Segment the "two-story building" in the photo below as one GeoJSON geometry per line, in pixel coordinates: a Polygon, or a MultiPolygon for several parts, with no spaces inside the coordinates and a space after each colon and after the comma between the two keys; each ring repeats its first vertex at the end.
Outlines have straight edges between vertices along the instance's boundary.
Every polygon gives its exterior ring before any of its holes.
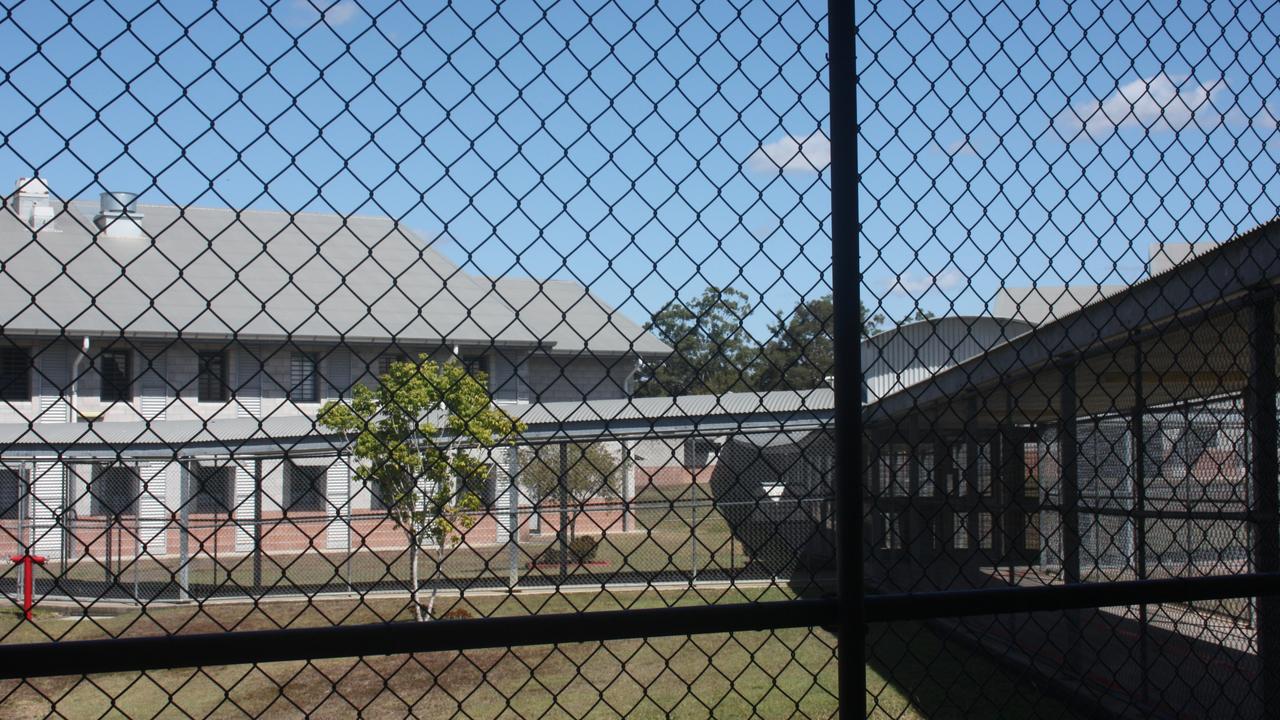
{"type": "MultiPolygon", "coordinates": [[[[494,400],[502,404],[627,397],[638,362],[667,355],[671,349],[575,281],[479,276],[438,251],[445,236],[425,237],[386,217],[140,204],[129,193],[104,193],[98,201],[60,201],[41,180],[21,179],[0,215],[0,428],[26,429],[25,437],[83,437],[85,447],[134,427],[171,433],[186,426],[205,435],[235,419],[261,427],[270,419],[313,416],[325,402],[347,396],[356,383],[375,381],[391,360],[426,353],[484,371],[494,400]]],[[[54,558],[69,552],[81,533],[96,537],[90,518],[134,518],[149,552],[164,552],[172,539],[165,534],[177,510],[239,517],[377,511],[378,501],[367,488],[352,488],[347,463],[275,462],[261,482],[262,508],[253,508],[251,466],[244,458],[221,458],[205,463],[83,461],[69,457],[64,446],[14,459],[0,445],[0,501],[6,520],[26,519],[37,551],[54,558]],[[72,519],[90,529],[68,531],[72,519]]]]}

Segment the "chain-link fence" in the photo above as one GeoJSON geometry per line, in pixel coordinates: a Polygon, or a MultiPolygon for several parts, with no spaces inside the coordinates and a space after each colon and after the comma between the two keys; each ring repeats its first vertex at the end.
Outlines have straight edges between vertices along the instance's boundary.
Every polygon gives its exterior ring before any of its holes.
{"type": "Polygon", "coordinates": [[[0,717],[460,716],[465,717],[1269,717],[1280,713],[1280,498],[1276,376],[1278,9],[1263,3],[1193,6],[792,1],[431,3],[288,0],[217,3],[25,0],[0,4],[0,164],[14,183],[0,214],[0,548],[12,561],[0,573],[0,717]]]}

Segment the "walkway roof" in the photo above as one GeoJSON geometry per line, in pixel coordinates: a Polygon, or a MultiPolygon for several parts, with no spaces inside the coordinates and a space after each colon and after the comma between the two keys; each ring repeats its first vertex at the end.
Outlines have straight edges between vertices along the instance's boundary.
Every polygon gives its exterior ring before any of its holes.
{"type": "Polygon", "coordinates": [[[999,345],[980,355],[867,405],[863,408],[864,426],[871,434],[911,435],[921,431],[959,432],[977,425],[998,423],[1028,424],[1055,422],[1066,371],[1074,372],[1080,415],[1108,415],[1134,407],[1137,354],[1142,352],[1142,383],[1146,406],[1193,402],[1242,392],[1248,372],[1248,306],[1262,296],[1275,303],[1274,288],[1280,278],[1280,220],[1273,220],[1202,254],[999,345]]]}

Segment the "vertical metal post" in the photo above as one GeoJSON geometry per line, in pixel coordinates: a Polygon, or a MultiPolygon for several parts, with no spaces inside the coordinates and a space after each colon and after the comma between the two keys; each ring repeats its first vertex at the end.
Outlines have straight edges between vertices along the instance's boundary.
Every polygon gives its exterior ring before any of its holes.
{"type": "MultiPolygon", "coordinates": [[[[1076,379],[1076,366],[1074,360],[1065,360],[1062,365],[1059,416],[1059,448],[1061,468],[1060,479],[1062,540],[1063,544],[1063,573],[1065,584],[1078,584],[1081,580],[1080,570],[1079,485],[1077,424],[1078,406],[1076,379]]],[[[1082,629],[1080,610],[1066,610],[1065,615],[1072,630],[1071,644],[1066,654],[1067,668],[1080,671],[1085,665],[1079,656],[1082,644],[1082,629]]]]}
{"type": "Polygon", "coordinates": [[[180,471],[179,547],[178,586],[179,600],[185,601],[190,599],[189,585],[190,563],[189,551],[190,535],[190,506],[192,498],[192,485],[190,469],[188,463],[179,463],[180,471]]]}
{"type": "Polygon", "coordinates": [[[262,590],[262,538],[263,476],[262,458],[256,458],[255,463],[254,479],[253,552],[253,584],[255,596],[261,596],[262,590]]]}
{"type": "MultiPolygon", "coordinates": [[[[24,463],[19,472],[20,486],[19,499],[17,505],[17,538],[21,556],[33,555],[35,528],[30,526],[30,505],[34,499],[33,484],[34,464],[24,463]]],[[[16,576],[15,593],[18,589],[26,587],[27,574],[35,574],[29,563],[19,563],[16,567],[16,576]]]]}
{"type": "Polygon", "coordinates": [[[515,588],[519,581],[519,544],[520,540],[519,507],[520,493],[518,487],[518,482],[520,470],[519,448],[513,445],[510,449],[508,455],[508,533],[508,588],[515,588]]]}
{"type": "Polygon", "coordinates": [[[568,445],[565,441],[559,444],[559,467],[557,479],[559,502],[559,520],[557,534],[559,550],[559,575],[561,585],[566,581],[568,572],[568,555],[569,551],[568,532],[568,489],[567,477],[568,465],[567,452],[568,445]]]}
{"type": "MultiPolygon", "coordinates": [[[[1253,547],[1255,572],[1266,573],[1280,571],[1280,487],[1278,483],[1277,435],[1275,298],[1268,295],[1254,302],[1250,335],[1251,365],[1245,399],[1252,440],[1251,464],[1254,501],[1253,515],[1256,519],[1253,547]]],[[[1262,702],[1265,718],[1280,718],[1280,596],[1257,597],[1257,631],[1260,672],[1257,682],[1263,693],[1262,702]]]]}
{"type": "Polygon", "coordinates": [[[842,718],[862,717],[865,713],[865,628],[863,612],[862,496],[863,444],[861,421],[861,371],[859,342],[861,335],[858,196],[856,82],[855,49],[856,37],[852,3],[845,0],[828,0],[828,33],[829,43],[828,62],[830,111],[832,275],[834,332],[835,470],[837,571],[840,612],[838,639],[838,689],[842,718]]]}
{"type": "MultiPolygon", "coordinates": [[[[1133,376],[1134,403],[1130,420],[1130,433],[1133,445],[1132,499],[1134,512],[1131,521],[1133,525],[1134,563],[1136,579],[1147,580],[1145,498],[1147,481],[1146,474],[1146,463],[1147,459],[1145,421],[1146,405],[1144,379],[1145,358],[1141,344],[1136,343],[1133,376]]],[[[1149,681],[1148,632],[1148,607],[1145,603],[1138,606],[1139,679],[1139,696],[1146,698],[1149,681]]]]}
{"type": "Polygon", "coordinates": [[[693,475],[693,480],[691,487],[693,494],[691,505],[691,516],[690,520],[691,534],[691,583],[697,583],[698,567],[698,504],[700,497],[697,478],[698,471],[695,463],[693,475]]]}

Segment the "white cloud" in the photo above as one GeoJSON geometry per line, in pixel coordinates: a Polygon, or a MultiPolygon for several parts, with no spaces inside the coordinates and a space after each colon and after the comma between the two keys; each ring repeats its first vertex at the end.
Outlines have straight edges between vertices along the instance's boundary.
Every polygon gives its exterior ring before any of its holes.
{"type": "Polygon", "coordinates": [[[1139,78],[1123,85],[1103,100],[1090,100],[1076,104],[1060,113],[1054,120],[1069,137],[1082,130],[1091,137],[1097,138],[1127,127],[1138,127],[1158,132],[1178,131],[1193,124],[1203,129],[1209,129],[1223,121],[1223,115],[1216,107],[1220,102],[1219,94],[1227,89],[1223,80],[1200,84],[1189,78],[1160,73],[1150,78],[1139,78]]]}
{"type": "Polygon", "coordinates": [[[294,0],[294,7],[304,12],[309,22],[313,22],[318,15],[322,15],[325,23],[334,27],[342,25],[352,20],[360,10],[355,0],[343,0],[339,2],[332,2],[332,0],[294,0]]]}
{"type": "Polygon", "coordinates": [[[781,171],[785,173],[814,173],[823,171],[829,166],[831,157],[830,141],[820,130],[800,139],[789,135],[764,145],[752,154],[748,161],[748,167],[754,171],[774,173],[781,171]]]}
{"type": "Polygon", "coordinates": [[[888,288],[890,292],[918,297],[935,288],[944,291],[955,289],[963,285],[967,281],[964,275],[957,267],[950,266],[937,273],[932,273],[913,271],[907,271],[893,278],[889,278],[888,288]]]}

